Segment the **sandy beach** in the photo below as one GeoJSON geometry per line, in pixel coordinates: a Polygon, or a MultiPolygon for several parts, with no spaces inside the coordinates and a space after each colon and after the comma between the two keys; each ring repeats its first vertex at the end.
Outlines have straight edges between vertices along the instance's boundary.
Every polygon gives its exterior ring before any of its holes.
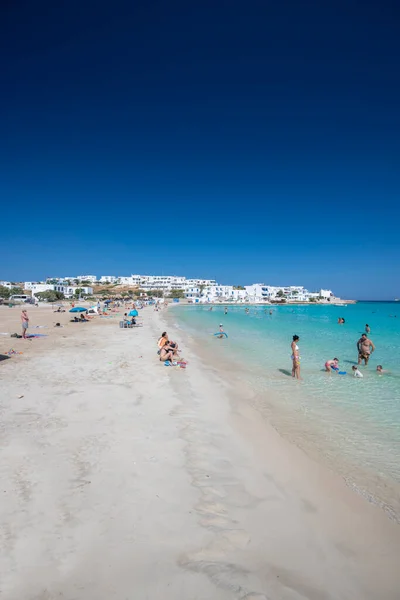
{"type": "MultiPolygon", "coordinates": [[[[165,315],[146,308],[139,313],[145,326],[130,330],[118,328],[119,316],[80,324],[69,323],[70,313],[54,314],[50,307],[29,308],[31,333],[40,332],[48,336],[30,341],[0,336],[0,351],[24,352],[1,361],[1,425],[0,594],[5,600],[112,600],[212,600],[397,600],[399,596],[400,528],[381,511],[348,488],[344,481],[281,437],[273,428],[220,373],[169,327],[169,337],[182,345],[182,356],[189,361],[186,369],[164,366],[158,359],[156,341],[165,326],[165,315]],[[58,320],[64,327],[53,327],[58,320]]],[[[0,306],[0,333],[20,332],[20,310],[0,306]]]]}

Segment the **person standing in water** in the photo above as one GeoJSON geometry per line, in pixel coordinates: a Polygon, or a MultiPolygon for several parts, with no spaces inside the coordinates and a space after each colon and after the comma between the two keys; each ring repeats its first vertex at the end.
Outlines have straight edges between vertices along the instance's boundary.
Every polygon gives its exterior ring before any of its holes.
{"type": "Polygon", "coordinates": [[[298,335],[294,335],[293,340],[291,345],[292,355],[291,354],[292,362],[292,377],[299,379],[301,379],[300,374],[300,363],[299,348],[297,343],[300,339],[298,335]]]}
{"type": "Polygon", "coordinates": [[[365,326],[365,331],[368,335],[370,332],[370,327],[367,323],[365,326]]]}
{"type": "Polygon", "coordinates": [[[227,315],[228,311],[228,309],[229,308],[225,307],[224,312],[225,315],[227,315]]]}
{"type": "Polygon", "coordinates": [[[366,367],[367,366],[371,353],[375,351],[375,347],[373,343],[370,339],[369,340],[365,332],[357,342],[358,356],[358,364],[359,366],[362,362],[363,359],[366,367]]]}
{"type": "Polygon", "coordinates": [[[219,326],[219,332],[218,339],[223,339],[225,336],[223,326],[221,323],[219,326]]]}

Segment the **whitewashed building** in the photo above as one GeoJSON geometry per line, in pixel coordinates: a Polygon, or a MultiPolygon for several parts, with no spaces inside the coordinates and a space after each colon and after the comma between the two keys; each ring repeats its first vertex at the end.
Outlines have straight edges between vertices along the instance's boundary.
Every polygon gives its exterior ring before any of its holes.
{"type": "Polygon", "coordinates": [[[93,284],[97,282],[97,278],[96,275],[77,275],[73,280],[78,279],[76,280],[83,281],[88,281],[93,284]]]}
{"type": "Polygon", "coordinates": [[[51,285],[43,282],[38,281],[36,282],[24,282],[24,289],[27,290],[31,291],[38,285],[51,285]]]}
{"type": "Polygon", "coordinates": [[[36,298],[37,293],[51,290],[60,292],[64,294],[65,298],[70,298],[74,296],[76,289],[81,289],[81,296],[89,296],[93,294],[93,288],[88,286],[72,286],[65,284],[33,283],[31,287],[26,289],[30,289],[32,296],[36,298]]]}

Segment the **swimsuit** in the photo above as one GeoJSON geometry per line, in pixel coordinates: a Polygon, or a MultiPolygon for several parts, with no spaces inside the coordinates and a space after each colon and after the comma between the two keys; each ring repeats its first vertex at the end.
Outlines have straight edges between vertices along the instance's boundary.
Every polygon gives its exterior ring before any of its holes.
{"type": "MultiPolygon", "coordinates": [[[[291,359],[297,361],[295,362],[299,362],[300,361],[300,357],[295,355],[296,354],[292,354],[291,357],[291,359]]],[[[297,343],[295,346],[295,350],[298,351],[299,349],[297,343]]]]}

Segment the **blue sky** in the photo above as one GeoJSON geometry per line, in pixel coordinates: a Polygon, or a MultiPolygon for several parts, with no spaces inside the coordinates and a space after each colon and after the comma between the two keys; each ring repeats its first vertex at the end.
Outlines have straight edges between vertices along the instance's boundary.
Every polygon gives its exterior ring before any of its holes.
{"type": "Polygon", "coordinates": [[[400,297],[400,248],[398,237],[400,177],[400,65],[399,7],[393,2],[235,2],[106,2],[57,2],[10,2],[0,8],[0,48],[2,59],[0,174],[3,256],[0,279],[29,280],[55,275],[94,274],[166,273],[215,278],[222,283],[247,284],[258,281],[274,284],[303,284],[310,289],[329,287],[342,296],[370,299],[400,297]]]}

